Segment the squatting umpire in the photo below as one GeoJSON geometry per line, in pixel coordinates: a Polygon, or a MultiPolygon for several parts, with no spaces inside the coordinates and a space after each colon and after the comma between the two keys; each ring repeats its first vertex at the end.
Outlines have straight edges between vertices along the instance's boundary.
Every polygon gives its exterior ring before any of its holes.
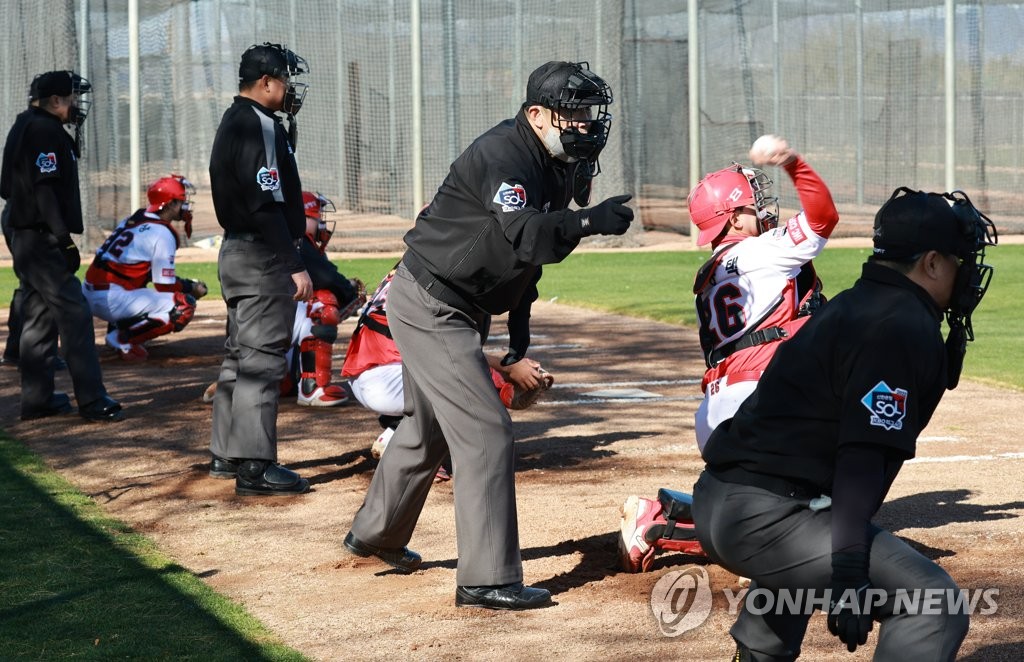
{"type": "Polygon", "coordinates": [[[535,70],[528,79],[527,98],[515,118],[504,121],[478,138],[457,158],[429,206],[421,212],[405,239],[407,250],[392,283],[388,299],[390,328],[403,359],[406,414],[388,445],[344,544],[354,555],[375,556],[408,573],[420,566],[420,556],[406,548],[438,468],[449,449],[457,474],[454,491],[458,556],[456,605],[503,609],[528,609],[550,603],[547,590],[524,586],[515,501],[513,426],[493,386],[482,348],[492,316],[509,311],[509,351],[502,363],[511,367],[510,381],[525,389],[537,387],[542,374],[525,358],[529,342],[529,315],[542,265],[561,262],[587,234],[624,234],[634,216],[622,194],[581,212],[566,209],[573,197],[582,207],[589,203],[591,181],[610,126],[611,89],[584,63],[550,62],[535,70]]]}
{"type": "Polygon", "coordinates": [[[30,89],[31,105],[17,117],[7,137],[0,176],[0,195],[7,200],[14,267],[22,285],[22,332],[19,346],[21,381],[21,419],[28,420],[68,413],[72,408],[68,395],[55,391],[54,374],[59,334],[81,416],[92,421],[117,421],[125,418],[120,404],[109,397],[104,385],[95,345],[92,317],[76,274],[80,264],[79,251],[71,235],[83,232],[78,166],[80,130],[89,106],[81,97],[92,90],[88,81],[73,71],[51,71],[35,77],[30,89]],[[73,127],[76,138],[72,137],[63,125],[73,127]]]}
{"type": "Polygon", "coordinates": [[[957,586],[941,568],[895,536],[870,523],[905,461],[914,457],[917,437],[933,414],[945,390],[957,386],[968,339],[973,340],[971,314],[984,294],[993,270],[983,263],[985,247],[996,243],[995,225],[961,192],[938,194],[899,188],[877,213],[874,228],[874,250],[854,287],[837,295],[792,339],[781,345],[758,385],[733,418],[716,428],[703,452],[707,467],[694,487],[693,512],[697,536],[710,558],[730,571],[753,579],[752,586],[772,593],[775,607],[747,602],[731,632],[738,644],[737,660],[795,660],[811,614],[805,601],[803,609],[779,608],[781,590],[816,591],[821,605],[828,604],[828,628],[851,650],[864,643],[875,619],[881,623],[874,660],[953,660],[967,632],[969,616],[947,598],[918,613],[896,607],[918,592],[930,590],[956,596],[957,586]],[[944,343],[941,333],[943,314],[950,330],[944,343]]]}
{"type": "Polygon", "coordinates": [[[302,190],[294,154],[294,145],[276,112],[286,113],[292,129],[307,88],[293,79],[309,71],[304,59],[278,44],[253,45],[242,54],[239,70],[239,94],[221,119],[212,149],[210,165],[211,187],[216,216],[225,233],[218,260],[218,273],[228,314],[226,350],[213,403],[211,475],[235,477],[237,495],[286,495],[307,492],[309,481],[277,463],[277,420],[280,382],[287,369],[285,354],[289,348],[297,301],[308,300],[312,294],[311,280],[300,258],[296,244],[305,231],[302,190]]]}

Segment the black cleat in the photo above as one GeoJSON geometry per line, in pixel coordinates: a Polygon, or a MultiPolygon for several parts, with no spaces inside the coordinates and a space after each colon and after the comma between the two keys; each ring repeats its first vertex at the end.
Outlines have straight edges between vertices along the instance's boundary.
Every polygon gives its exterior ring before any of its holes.
{"type": "Polygon", "coordinates": [[[344,546],[352,553],[361,557],[374,556],[403,573],[412,573],[420,567],[422,560],[420,555],[406,547],[395,549],[387,549],[375,546],[359,540],[350,531],[344,540],[344,546]]]}
{"type": "Polygon", "coordinates": [[[22,409],[20,420],[33,420],[70,413],[73,409],[68,395],[61,392],[54,392],[50,397],[46,405],[42,407],[31,407],[26,409],[22,409]]]}
{"type": "Polygon", "coordinates": [[[478,607],[499,610],[523,610],[544,607],[551,604],[551,596],[548,590],[525,586],[522,582],[512,584],[496,586],[481,586],[477,587],[463,586],[457,586],[455,605],[462,607],[478,607]]]}
{"type": "Polygon", "coordinates": [[[309,488],[308,481],[295,472],[274,462],[267,460],[253,460],[238,460],[235,491],[237,495],[246,496],[287,496],[301,494],[307,492],[309,488]]]}
{"type": "Polygon", "coordinates": [[[115,422],[124,420],[125,416],[122,407],[119,403],[108,396],[104,396],[86,405],[79,407],[79,413],[81,417],[87,420],[95,422],[115,422]]]}

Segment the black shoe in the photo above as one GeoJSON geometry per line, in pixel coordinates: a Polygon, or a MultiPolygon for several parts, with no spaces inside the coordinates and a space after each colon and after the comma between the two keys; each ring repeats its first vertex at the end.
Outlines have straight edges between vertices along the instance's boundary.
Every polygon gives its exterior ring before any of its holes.
{"type": "Polygon", "coordinates": [[[11,355],[4,353],[0,358],[0,365],[8,366],[17,368],[19,365],[19,357],[15,355],[11,355]]]}
{"type": "Polygon", "coordinates": [[[405,547],[397,549],[389,549],[381,548],[359,540],[350,531],[344,540],[344,546],[352,553],[361,557],[374,556],[401,572],[408,574],[413,572],[420,567],[422,560],[419,554],[405,547]]]}
{"type": "Polygon", "coordinates": [[[279,495],[284,496],[301,494],[307,492],[309,488],[308,480],[304,479],[295,472],[274,462],[266,460],[238,460],[235,491],[237,495],[252,495],[256,496],[265,495],[279,495]]]}
{"type": "Polygon", "coordinates": [[[481,586],[477,587],[463,586],[457,586],[455,605],[462,607],[478,607],[501,610],[522,610],[543,607],[551,604],[551,596],[548,590],[525,586],[521,582],[500,586],[481,586]]]}
{"type": "Polygon", "coordinates": [[[57,354],[54,358],[53,365],[55,370],[67,370],[67,364],[64,358],[57,354]]]}
{"type": "Polygon", "coordinates": [[[23,409],[20,416],[21,420],[31,420],[65,414],[72,411],[72,406],[68,395],[61,392],[54,392],[50,397],[48,402],[44,407],[36,408],[23,409]]]}
{"type": "Polygon", "coordinates": [[[238,471],[238,463],[231,459],[218,456],[212,455],[209,472],[210,477],[224,479],[235,478],[238,471]]]}
{"type": "Polygon", "coordinates": [[[120,404],[108,396],[104,396],[86,405],[79,407],[79,415],[89,421],[98,422],[114,422],[124,420],[125,415],[120,404]]]}

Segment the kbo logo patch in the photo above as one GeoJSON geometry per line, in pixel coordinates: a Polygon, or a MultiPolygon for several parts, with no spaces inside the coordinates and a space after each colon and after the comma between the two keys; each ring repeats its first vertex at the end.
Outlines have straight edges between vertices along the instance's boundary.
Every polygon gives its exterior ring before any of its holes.
{"type": "Polygon", "coordinates": [[[55,172],[57,168],[57,160],[56,155],[53,151],[49,153],[40,153],[36,160],[35,164],[39,169],[40,173],[48,173],[55,172]]]}
{"type": "Polygon", "coordinates": [[[903,420],[906,414],[908,391],[904,389],[894,389],[888,386],[883,380],[876,385],[862,398],[861,403],[871,412],[870,425],[881,427],[887,430],[902,430],[903,420]]]}
{"type": "Polygon", "coordinates": [[[258,183],[263,191],[271,191],[278,190],[280,186],[279,174],[277,168],[271,168],[263,167],[258,171],[256,179],[258,183]]]}
{"type": "Polygon", "coordinates": [[[519,184],[509,184],[503,182],[492,202],[502,205],[503,212],[509,212],[523,209],[526,205],[526,195],[525,188],[519,184]]]}

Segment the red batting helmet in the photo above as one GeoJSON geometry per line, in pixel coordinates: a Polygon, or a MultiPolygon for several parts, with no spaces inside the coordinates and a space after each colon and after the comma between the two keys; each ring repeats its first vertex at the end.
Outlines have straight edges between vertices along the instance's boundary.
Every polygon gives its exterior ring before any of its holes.
{"type": "Polygon", "coordinates": [[[777,198],[768,195],[773,181],[762,171],[755,168],[747,168],[735,163],[728,167],[706,175],[692,190],[688,198],[688,206],[692,221],[700,229],[696,244],[705,245],[717,238],[735,211],[747,206],[754,206],[761,233],[776,226],[778,218],[777,198]]]}
{"type": "Polygon", "coordinates": [[[195,186],[183,176],[176,174],[161,178],[152,183],[147,192],[149,204],[144,211],[156,214],[174,200],[182,200],[181,214],[180,218],[185,222],[185,235],[190,238],[192,233],[192,211],[191,196],[195,194],[195,186]]]}

